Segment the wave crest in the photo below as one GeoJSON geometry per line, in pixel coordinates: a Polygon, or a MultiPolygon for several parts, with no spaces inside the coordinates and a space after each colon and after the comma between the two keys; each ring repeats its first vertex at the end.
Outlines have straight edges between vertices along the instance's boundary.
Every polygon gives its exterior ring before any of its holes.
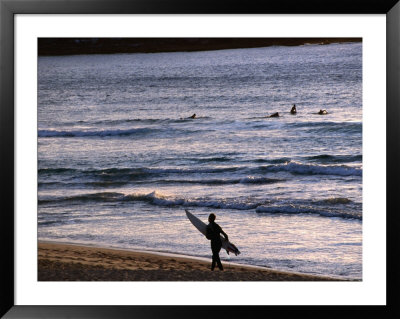
{"type": "Polygon", "coordinates": [[[339,166],[333,165],[327,165],[305,164],[292,161],[285,164],[274,165],[262,167],[264,171],[270,172],[274,172],[285,171],[293,174],[306,175],[327,175],[350,176],[362,176],[362,169],[343,165],[339,166]]]}
{"type": "Polygon", "coordinates": [[[329,209],[319,209],[311,207],[306,207],[291,205],[279,205],[277,206],[260,206],[256,208],[256,213],[279,214],[314,214],[319,215],[323,217],[337,217],[349,219],[362,219],[361,213],[355,212],[346,212],[329,209]]]}
{"type": "Polygon", "coordinates": [[[143,135],[154,132],[154,129],[144,128],[136,128],[134,129],[128,129],[122,130],[124,129],[108,130],[97,130],[89,131],[91,130],[83,131],[78,130],[72,131],[68,131],[46,130],[38,130],[38,136],[41,137],[99,137],[123,136],[138,135],[143,135]]]}
{"type": "Polygon", "coordinates": [[[156,190],[149,193],[134,193],[126,195],[121,193],[105,192],[84,194],[64,197],[42,198],[39,200],[39,204],[44,204],[58,202],[85,202],[89,201],[98,202],[117,202],[121,201],[130,202],[144,202],[151,205],[168,207],[172,206],[189,207],[197,207],[218,209],[239,210],[255,210],[256,213],[279,214],[315,214],[326,217],[334,217],[358,219],[362,219],[362,213],[357,209],[345,212],[339,208],[335,208],[333,204],[337,202],[344,204],[353,204],[350,200],[342,198],[322,200],[316,202],[312,201],[301,203],[296,202],[281,204],[274,201],[267,200],[259,201],[253,199],[227,198],[218,199],[208,198],[188,198],[172,195],[168,195],[156,190]]]}

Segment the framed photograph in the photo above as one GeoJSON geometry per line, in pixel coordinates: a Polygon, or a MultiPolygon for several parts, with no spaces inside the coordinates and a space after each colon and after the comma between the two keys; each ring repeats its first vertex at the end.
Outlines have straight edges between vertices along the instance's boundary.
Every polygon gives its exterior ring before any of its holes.
{"type": "Polygon", "coordinates": [[[329,310],[343,317],[371,313],[383,318],[396,315],[394,264],[397,220],[394,205],[398,155],[400,5],[395,1],[349,1],[344,5],[331,1],[316,5],[313,1],[273,2],[264,6],[250,2],[244,6],[172,1],[29,1],[1,1],[1,124],[3,199],[3,239],[1,315],[7,318],[71,317],[128,318],[221,316],[256,313],[272,316],[321,314],[329,310]]]}

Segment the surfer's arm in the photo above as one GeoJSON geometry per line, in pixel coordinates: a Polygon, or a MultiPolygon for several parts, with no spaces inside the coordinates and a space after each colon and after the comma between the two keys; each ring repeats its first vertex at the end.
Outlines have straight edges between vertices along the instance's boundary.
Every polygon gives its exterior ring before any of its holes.
{"type": "Polygon", "coordinates": [[[228,236],[221,228],[221,233],[225,238],[228,242],[228,236]]]}

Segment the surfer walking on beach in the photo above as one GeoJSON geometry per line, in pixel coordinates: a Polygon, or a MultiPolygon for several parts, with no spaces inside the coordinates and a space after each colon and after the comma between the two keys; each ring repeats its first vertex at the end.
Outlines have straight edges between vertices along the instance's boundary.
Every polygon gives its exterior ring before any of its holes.
{"type": "Polygon", "coordinates": [[[223,272],[223,268],[219,255],[222,245],[220,234],[224,236],[226,240],[228,240],[228,236],[216,222],[215,224],[216,215],[212,213],[211,213],[208,218],[209,223],[207,226],[206,234],[207,232],[207,238],[211,240],[212,260],[211,270],[213,271],[216,265],[218,265],[218,268],[223,272]]]}

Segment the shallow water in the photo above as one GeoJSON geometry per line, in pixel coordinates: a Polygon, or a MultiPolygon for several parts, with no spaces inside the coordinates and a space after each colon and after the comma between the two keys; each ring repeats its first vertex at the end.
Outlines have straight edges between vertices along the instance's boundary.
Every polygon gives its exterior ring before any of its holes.
{"type": "Polygon", "coordinates": [[[223,260],[288,270],[358,279],[362,278],[362,47],[359,42],[321,46],[276,47],[197,52],[39,57],[38,136],[39,179],[38,206],[38,239],[103,245],[112,247],[145,249],[210,257],[209,242],[188,222],[184,211],[185,207],[205,222],[210,212],[217,214],[217,221],[243,253],[237,257],[220,252],[223,260]],[[293,102],[297,107],[298,114],[292,116],[289,112],[293,102]],[[319,109],[328,109],[329,115],[317,115],[319,109]],[[266,117],[275,112],[281,113],[279,118],[266,117]],[[195,120],[187,118],[194,113],[198,116],[195,120]]]}

